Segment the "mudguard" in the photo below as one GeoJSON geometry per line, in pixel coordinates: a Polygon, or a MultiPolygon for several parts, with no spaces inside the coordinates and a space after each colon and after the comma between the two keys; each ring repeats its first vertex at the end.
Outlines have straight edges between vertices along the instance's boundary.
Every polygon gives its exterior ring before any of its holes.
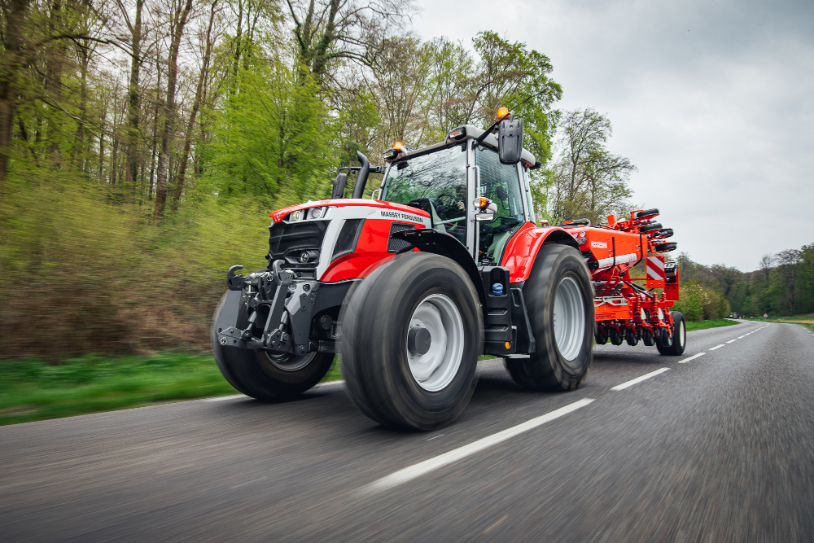
{"type": "Polygon", "coordinates": [[[523,225],[507,244],[500,265],[509,268],[511,275],[510,283],[518,283],[526,281],[529,277],[538,253],[544,243],[559,243],[569,245],[580,251],[579,246],[572,236],[562,228],[540,228],[529,222],[523,225]]]}

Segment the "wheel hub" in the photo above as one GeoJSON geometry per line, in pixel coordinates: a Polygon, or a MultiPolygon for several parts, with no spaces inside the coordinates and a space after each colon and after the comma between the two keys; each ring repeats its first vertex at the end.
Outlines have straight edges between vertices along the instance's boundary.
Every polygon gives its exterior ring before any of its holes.
{"type": "Polygon", "coordinates": [[[456,376],[461,365],[463,354],[465,337],[463,320],[457,307],[451,299],[441,294],[432,294],[421,301],[416,308],[410,320],[406,345],[408,363],[411,374],[420,387],[431,392],[437,392],[448,386],[456,376]]]}
{"type": "Polygon", "coordinates": [[[414,355],[424,355],[429,351],[432,343],[432,338],[430,332],[425,328],[418,326],[410,328],[408,335],[408,350],[414,355]]]}
{"type": "Polygon", "coordinates": [[[585,331],[585,312],[582,294],[576,281],[571,277],[564,277],[557,288],[554,303],[554,333],[557,346],[564,359],[570,362],[578,356],[584,339],[585,331]]]}

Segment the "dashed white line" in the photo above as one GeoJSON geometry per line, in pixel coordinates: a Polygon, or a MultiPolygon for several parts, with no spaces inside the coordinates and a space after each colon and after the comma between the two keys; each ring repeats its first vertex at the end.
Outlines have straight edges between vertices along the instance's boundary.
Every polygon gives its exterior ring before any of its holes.
{"type": "Polygon", "coordinates": [[[745,334],[743,335],[738,337],[737,339],[741,339],[745,337],[747,337],[745,336],[749,334],[745,334]]]}
{"type": "Polygon", "coordinates": [[[713,351],[725,346],[725,344],[721,344],[719,345],[718,345],[709,349],[709,351],[713,351]]]}
{"type": "Polygon", "coordinates": [[[363,487],[358,491],[362,494],[368,494],[382,491],[404,483],[462,459],[528,431],[586,406],[594,401],[593,399],[583,399],[571,404],[513,427],[491,435],[430,459],[397,471],[363,487]]]}
{"type": "Polygon", "coordinates": [[[728,344],[732,343],[736,341],[737,341],[737,339],[734,339],[727,341],[724,343],[728,344]]]}
{"type": "Polygon", "coordinates": [[[697,354],[683,360],[679,361],[679,363],[685,363],[693,360],[705,355],[707,353],[702,352],[697,354]]]}
{"type": "Polygon", "coordinates": [[[627,388],[645,380],[660,374],[664,372],[669,371],[669,368],[663,368],[644,375],[632,380],[621,384],[611,388],[610,390],[619,391],[627,388]]]}

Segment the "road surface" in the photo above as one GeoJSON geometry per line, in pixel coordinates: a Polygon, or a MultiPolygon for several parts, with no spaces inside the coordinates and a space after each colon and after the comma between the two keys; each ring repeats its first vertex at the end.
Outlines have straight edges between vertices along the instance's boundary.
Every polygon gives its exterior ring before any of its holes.
{"type": "Polygon", "coordinates": [[[572,393],[528,393],[514,385],[498,360],[481,363],[479,385],[469,406],[457,423],[436,432],[405,434],[386,430],[359,414],[338,383],[318,387],[298,401],[272,406],[241,397],[193,401],[0,428],[0,541],[250,541],[265,542],[300,541],[812,541],[814,527],[814,333],[792,324],[745,323],[734,326],[690,333],[684,357],[660,357],[655,348],[599,346],[585,386],[572,393]]]}

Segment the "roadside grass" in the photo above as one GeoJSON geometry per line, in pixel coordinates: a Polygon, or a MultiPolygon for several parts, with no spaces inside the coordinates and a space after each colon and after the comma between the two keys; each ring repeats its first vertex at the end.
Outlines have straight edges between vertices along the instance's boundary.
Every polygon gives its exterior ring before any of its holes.
{"type": "Polygon", "coordinates": [[[758,322],[790,323],[800,325],[814,332],[814,314],[805,314],[801,315],[797,315],[776,317],[764,318],[753,318],[747,320],[758,322]]]}
{"type": "Polygon", "coordinates": [[[713,320],[697,321],[685,321],[687,331],[693,331],[721,327],[736,325],[740,324],[739,322],[728,319],[711,319],[713,320]]]}
{"type": "MultiPolygon", "coordinates": [[[[0,425],[5,425],[115,410],[190,399],[236,394],[236,390],[223,379],[212,356],[167,352],[153,355],[112,358],[89,356],[65,361],[59,364],[51,364],[38,360],[0,362],[0,425]]],[[[336,360],[323,381],[342,379],[336,360]]]]}

